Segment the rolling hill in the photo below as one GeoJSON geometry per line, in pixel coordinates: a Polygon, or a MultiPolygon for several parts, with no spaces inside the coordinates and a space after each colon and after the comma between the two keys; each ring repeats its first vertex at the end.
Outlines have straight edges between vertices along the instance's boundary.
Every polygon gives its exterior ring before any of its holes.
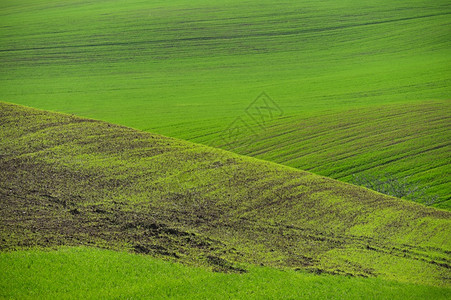
{"type": "Polygon", "coordinates": [[[1,140],[0,173],[0,238],[2,251],[40,247],[75,246],[85,245],[141,253],[225,272],[245,272],[246,264],[260,264],[271,267],[341,275],[372,277],[401,282],[449,287],[450,245],[450,213],[400,199],[390,197],[362,188],[288,167],[192,143],[76,116],[43,111],[5,103],[0,103],[1,140]]]}

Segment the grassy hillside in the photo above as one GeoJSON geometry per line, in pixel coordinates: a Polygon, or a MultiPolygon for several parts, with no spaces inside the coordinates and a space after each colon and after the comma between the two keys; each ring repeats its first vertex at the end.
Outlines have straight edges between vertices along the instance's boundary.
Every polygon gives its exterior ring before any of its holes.
{"type": "Polygon", "coordinates": [[[190,268],[144,256],[103,250],[82,248],[62,249],[58,251],[45,252],[41,251],[23,251],[8,253],[0,253],[0,267],[4,276],[0,276],[0,297],[52,299],[70,298],[95,299],[103,298],[194,299],[348,299],[449,299],[451,291],[450,289],[401,283],[372,278],[359,278],[325,275],[317,275],[296,271],[281,271],[266,267],[250,267],[248,273],[238,274],[213,273],[200,268],[190,268]]]}
{"type": "Polygon", "coordinates": [[[319,112],[325,109],[346,108],[433,99],[450,99],[449,20],[451,5],[447,0],[428,1],[424,0],[405,1],[381,0],[366,2],[356,0],[338,1],[240,1],[236,0],[154,1],[123,0],[117,1],[87,1],[61,0],[51,1],[20,0],[0,2],[0,100],[46,109],[72,113],[185,139],[195,128],[220,130],[238,116],[263,89],[276,100],[286,114],[319,112]]]}
{"type": "MultiPolygon", "coordinates": [[[[410,104],[387,105],[369,108],[362,108],[338,112],[334,110],[308,117],[296,115],[289,116],[266,123],[265,127],[238,125],[242,130],[225,138],[220,138],[228,134],[227,130],[207,135],[194,131],[189,139],[216,146],[239,153],[275,162],[348,182],[353,182],[353,175],[377,175],[382,176],[387,173],[395,174],[399,178],[407,177],[412,186],[419,186],[425,189],[429,198],[435,195],[439,197],[434,205],[447,209],[451,209],[451,187],[449,175],[451,171],[451,131],[451,102],[428,101],[410,104]]],[[[417,201],[431,200],[427,197],[422,197],[417,201]]],[[[249,116],[246,123],[251,124],[249,116]]]]}
{"type": "Polygon", "coordinates": [[[449,286],[450,247],[450,213],[376,193],[372,191],[288,167],[237,155],[220,150],[93,120],[43,111],[2,103],[0,107],[0,170],[0,235],[0,249],[6,250],[65,245],[87,245],[134,251],[195,265],[203,265],[219,271],[243,273],[242,263],[260,264],[279,268],[308,270],[312,272],[360,276],[439,286],[449,286]]]}

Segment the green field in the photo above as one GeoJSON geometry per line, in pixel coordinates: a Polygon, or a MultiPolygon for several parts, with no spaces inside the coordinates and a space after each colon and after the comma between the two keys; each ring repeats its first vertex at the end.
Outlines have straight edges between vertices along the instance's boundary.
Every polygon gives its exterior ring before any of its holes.
{"type": "Polygon", "coordinates": [[[450,64],[449,16],[451,9],[450,1],[373,1],[369,3],[355,0],[341,1],[232,1],[92,1],[0,1],[0,75],[2,100],[35,107],[78,114],[180,138],[191,135],[193,130],[207,126],[213,131],[220,130],[236,117],[264,90],[282,107],[286,114],[318,112],[325,109],[340,109],[397,102],[422,101],[432,99],[449,100],[450,64]]]}
{"type": "Polygon", "coordinates": [[[443,0],[301,1],[175,0],[95,0],[0,0],[0,297],[25,298],[97,297],[212,298],[358,298],[437,299],[450,297],[451,205],[451,88],[451,2],[443,0]],[[425,196],[413,203],[350,184],[355,176],[382,176],[390,174],[425,191],[425,196]]]}
{"type": "Polygon", "coordinates": [[[288,299],[401,299],[450,299],[451,289],[408,284],[372,278],[339,277],[328,275],[315,275],[300,271],[283,271],[265,267],[251,266],[249,272],[244,274],[235,274],[213,273],[200,268],[192,268],[139,255],[95,249],[80,248],[64,249],[57,251],[23,251],[8,253],[0,253],[0,268],[5,276],[0,277],[0,296],[24,299],[42,299],[81,298],[85,299],[114,298],[139,299],[143,298],[160,299],[288,299]]]}
{"type": "MultiPolygon", "coordinates": [[[[413,103],[435,100],[449,101],[450,63],[449,17],[451,6],[447,1],[385,1],[366,3],[359,1],[311,1],[285,2],[261,1],[257,3],[234,1],[173,1],[169,3],[130,1],[101,2],[51,1],[2,1],[0,9],[0,100],[100,119],[148,131],[210,144],[218,132],[224,131],[235,118],[242,115],[247,107],[262,91],[266,91],[283,110],[285,116],[283,128],[291,128],[305,122],[328,123],[331,113],[337,121],[349,117],[347,111],[382,109],[389,103],[405,103],[404,111],[413,103]]],[[[440,139],[431,139],[429,127],[418,119],[418,112],[405,111],[408,121],[415,124],[415,129],[421,136],[419,147],[440,148],[439,160],[431,151],[422,152],[420,161],[411,153],[418,145],[406,143],[395,145],[392,152],[384,148],[384,143],[376,142],[373,150],[362,153],[346,144],[332,143],[342,138],[342,133],[329,130],[327,139],[314,139],[307,151],[298,151],[288,158],[284,149],[256,156],[346,181],[363,170],[393,172],[425,187],[429,187],[428,196],[439,196],[436,206],[449,209],[449,180],[443,176],[448,172],[449,158],[442,155],[450,151],[448,131],[443,137],[441,127],[431,133],[440,139]],[[322,154],[335,157],[346,156],[358,159],[333,161],[333,167],[323,163],[313,151],[324,147],[324,142],[332,146],[322,154]],[[408,158],[386,166],[384,162],[392,159],[392,155],[408,158]],[[299,161],[296,156],[307,157],[299,161]]],[[[386,138],[395,139],[404,136],[405,119],[399,118],[389,126],[400,134],[386,138]]],[[[380,114],[363,121],[369,125],[361,130],[378,130],[380,114]]],[[[449,105],[442,111],[439,102],[437,115],[429,114],[430,119],[449,115],[449,105]]],[[[273,142],[293,145],[288,135],[282,135],[273,142]]],[[[369,142],[364,134],[355,136],[355,146],[369,142]]],[[[261,146],[270,146],[272,142],[263,142],[255,146],[256,153],[269,151],[261,146]]],[[[306,133],[300,129],[296,136],[306,133]]]]}

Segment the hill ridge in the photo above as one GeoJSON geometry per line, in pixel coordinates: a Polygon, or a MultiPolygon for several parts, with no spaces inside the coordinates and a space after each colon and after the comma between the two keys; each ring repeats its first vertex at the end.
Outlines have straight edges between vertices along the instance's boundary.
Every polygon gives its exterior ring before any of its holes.
{"type": "Polygon", "coordinates": [[[191,264],[204,264],[221,271],[242,272],[239,264],[248,263],[357,276],[377,276],[394,280],[435,285],[449,285],[450,213],[381,194],[306,172],[200,145],[139,131],[125,127],[68,115],[43,111],[0,102],[1,147],[0,166],[1,197],[0,248],[4,250],[37,246],[86,245],[135,251],[191,264]]]}

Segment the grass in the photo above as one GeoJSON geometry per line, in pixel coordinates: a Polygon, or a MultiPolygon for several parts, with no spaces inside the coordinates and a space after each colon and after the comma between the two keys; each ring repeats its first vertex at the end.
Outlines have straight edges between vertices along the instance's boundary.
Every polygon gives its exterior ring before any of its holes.
{"type": "Polygon", "coordinates": [[[450,213],[407,201],[390,197],[362,188],[288,167],[182,141],[107,123],[1,103],[0,193],[3,200],[0,204],[0,245],[2,250],[26,249],[64,245],[72,246],[85,245],[143,253],[194,266],[203,266],[216,271],[238,273],[243,272],[239,264],[257,264],[289,270],[300,269],[321,273],[378,278],[422,285],[449,286],[450,213]]]}
{"type": "Polygon", "coordinates": [[[325,275],[315,275],[300,271],[284,271],[266,267],[251,266],[248,273],[238,274],[213,273],[201,268],[189,267],[140,255],[96,249],[78,247],[80,248],[62,248],[56,251],[44,251],[40,250],[0,253],[0,268],[2,272],[0,279],[0,296],[7,298],[33,299],[78,298],[88,299],[113,298],[192,299],[355,299],[450,299],[451,289],[402,283],[372,278],[359,278],[325,275]]]}
{"type": "Polygon", "coordinates": [[[343,1],[288,1],[275,3],[271,1],[246,2],[238,1],[126,1],[81,3],[73,0],[45,1],[0,1],[0,99],[39,108],[77,114],[156,133],[208,144],[213,143],[217,133],[225,130],[263,90],[273,97],[288,118],[282,119],[249,151],[235,151],[349,182],[353,175],[367,172],[381,174],[389,172],[401,177],[408,176],[422,187],[429,186],[429,196],[439,195],[437,207],[450,209],[449,182],[444,175],[448,172],[449,134],[443,130],[448,127],[450,90],[449,29],[450,4],[445,0],[433,1],[416,0],[409,2],[380,0],[370,3],[353,0],[343,1]],[[352,118],[359,128],[341,127],[347,118],[352,118]],[[393,106],[404,115],[387,118],[393,106]],[[326,136],[317,137],[313,130],[325,130],[326,136]],[[434,105],[426,100],[441,100],[434,105]],[[284,146],[273,150],[274,143],[284,146]],[[279,131],[295,129],[296,133],[279,131]],[[308,122],[311,126],[298,128],[308,122]],[[359,111],[365,111],[363,120],[359,111]]]}

